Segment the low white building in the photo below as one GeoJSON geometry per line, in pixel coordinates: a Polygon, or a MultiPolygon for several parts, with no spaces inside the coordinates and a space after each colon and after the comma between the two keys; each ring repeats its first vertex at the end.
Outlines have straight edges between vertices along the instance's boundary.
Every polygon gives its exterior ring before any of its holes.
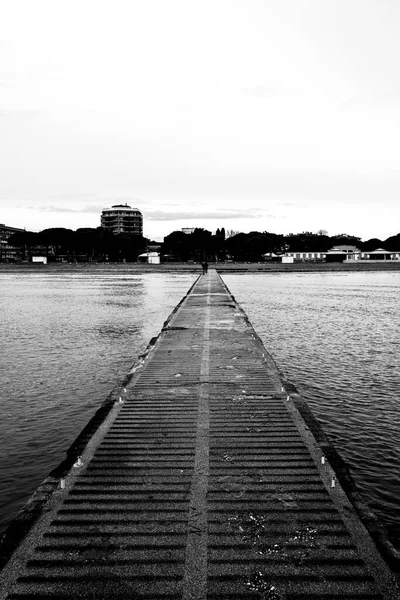
{"type": "Polygon", "coordinates": [[[379,248],[373,251],[363,252],[360,251],[352,256],[348,256],[348,260],[367,261],[383,261],[400,260],[400,252],[393,251],[389,251],[379,248]]]}
{"type": "Polygon", "coordinates": [[[286,252],[283,256],[293,258],[294,261],[310,262],[319,262],[323,261],[330,262],[370,261],[379,261],[400,260],[400,252],[394,251],[390,251],[380,248],[373,251],[364,252],[353,246],[339,246],[331,248],[328,252],[286,252]]]}
{"type": "Polygon", "coordinates": [[[384,260],[384,261],[393,259],[392,256],[397,253],[392,253],[381,248],[380,248],[373,251],[365,253],[363,253],[363,258],[365,258],[368,260],[384,260]]]}
{"type": "Polygon", "coordinates": [[[142,262],[150,264],[160,264],[160,254],[156,252],[147,252],[140,254],[138,257],[138,262],[142,262]]]}
{"type": "Polygon", "coordinates": [[[45,256],[32,256],[32,263],[41,264],[47,264],[47,257],[45,256]]]}
{"type": "Polygon", "coordinates": [[[271,261],[279,258],[280,257],[276,254],[272,252],[269,252],[262,255],[263,260],[267,261],[271,261]]]}
{"type": "Polygon", "coordinates": [[[326,252],[287,252],[283,255],[286,257],[291,257],[295,261],[299,260],[300,261],[320,261],[324,260],[326,256],[326,252]]]}

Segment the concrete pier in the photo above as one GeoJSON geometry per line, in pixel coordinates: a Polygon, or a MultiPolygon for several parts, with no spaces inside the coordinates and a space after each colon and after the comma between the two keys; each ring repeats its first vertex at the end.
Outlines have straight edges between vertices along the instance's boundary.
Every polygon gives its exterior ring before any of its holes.
{"type": "Polygon", "coordinates": [[[243,311],[236,303],[216,271],[200,277],[165,325],[149,352],[136,365],[126,383],[93,431],[70,469],[58,480],[50,493],[42,493],[34,524],[11,553],[2,571],[0,599],[58,599],[237,600],[398,600],[400,596],[396,581],[355,512],[322,449],[311,432],[243,311]]]}

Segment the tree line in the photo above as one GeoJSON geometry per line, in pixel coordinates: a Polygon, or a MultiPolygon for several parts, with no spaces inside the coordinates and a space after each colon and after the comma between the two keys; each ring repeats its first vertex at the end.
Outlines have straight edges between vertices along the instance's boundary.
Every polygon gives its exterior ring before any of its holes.
{"type": "MultiPolygon", "coordinates": [[[[375,238],[362,242],[360,238],[345,234],[329,236],[323,231],[315,233],[307,232],[285,235],[266,232],[253,231],[248,233],[232,232],[227,236],[224,228],[218,229],[215,234],[202,228],[196,228],[191,234],[180,231],[174,231],[165,237],[159,249],[162,260],[171,261],[231,260],[255,262],[260,261],[263,255],[270,253],[280,254],[286,252],[325,252],[337,245],[354,245],[362,251],[370,251],[382,247],[389,251],[400,251],[400,234],[382,240],[375,238]]],[[[140,235],[116,235],[102,228],[82,228],[75,231],[63,228],[50,228],[37,233],[24,231],[13,234],[8,241],[9,245],[18,248],[21,259],[28,260],[39,253],[47,256],[49,260],[89,260],[119,262],[124,261],[130,262],[137,261],[139,254],[160,245],[140,235]]]]}
{"type": "Polygon", "coordinates": [[[98,228],[80,228],[75,231],[64,228],[52,228],[43,230],[37,233],[25,231],[12,234],[8,240],[8,244],[19,249],[21,260],[29,260],[32,256],[40,254],[45,256],[50,260],[86,261],[90,260],[120,262],[124,260],[129,261],[136,261],[139,254],[147,249],[148,240],[140,235],[115,235],[99,226],[98,228]]]}
{"type": "Polygon", "coordinates": [[[329,236],[324,232],[313,233],[307,232],[286,235],[267,232],[252,231],[248,233],[236,232],[229,237],[225,237],[225,231],[222,227],[214,236],[209,231],[202,229],[197,229],[189,235],[179,231],[173,232],[164,238],[162,250],[167,256],[174,256],[184,261],[192,259],[211,259],[224,260],[228,258],[237,261],[259,262],[265,254],[281,254],[287,252],[326,252],[333,247],[343,245],[356,247],[362,251],[370,251],[382,247],[389,251],[400,251],[400,234],[391,237],[383,241],[375,238],[362,243],[361,238],[345,234],[329,236]]]}

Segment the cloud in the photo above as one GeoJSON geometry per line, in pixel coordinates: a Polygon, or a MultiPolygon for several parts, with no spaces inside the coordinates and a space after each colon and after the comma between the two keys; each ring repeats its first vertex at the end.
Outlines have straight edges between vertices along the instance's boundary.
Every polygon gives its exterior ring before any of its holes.
{"type": "Polygon", "coordinates": [[[262,98],[260,99],[270,98],[272,99],[282,95],[286,92],[281,82],[273,82],[269,84],[262,84],[250,86],[242,87],[242,90],[245,95],[255,98],[262,98]]]}
{"type": "MultiPolygon", "coordinates": [[[[5,122],[9,121],[12,122],[22,122],[36,120],[41,117],[45,112],[41,109],[19,108],[0,108],[0,121],[5,122]]],[[[4,86],[0,81],[0,87],[4,87],[4,86]]]]}
{"type": "MultiPolygon", "coordinates": [[[[190,219],[207,219],[211,220],[216,219],[230,219],[257,218],[257,219],[265,216],[258,212],[253,212],[250,210],[245,210],[241,211],[239,210],[219,212],[218,211],[202,212],[189,211],[185,212],[178,212],[159,210],[154,210],[152,211],[144,211],[144,217],[149,220],[154,221],[173,221],[182,220],[186,221],[190,219]]],[[[272,217],[272,215],[268,215],[267,216],[272,217]]]]}
{"type": "Polygon", "coordinates": [[[102,209],[97,206],[72,207],[62,207],[50,205],[46,205],[44,206],[31,206],[27,207],[28,209],[40,212],[53,213],[78,213],[100,214],[102,209]]]}

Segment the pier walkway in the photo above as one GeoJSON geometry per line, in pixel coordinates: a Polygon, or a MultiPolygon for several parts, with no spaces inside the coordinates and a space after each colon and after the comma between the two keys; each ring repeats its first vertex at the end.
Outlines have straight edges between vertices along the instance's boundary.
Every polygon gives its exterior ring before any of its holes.
{"type": "Polygon", "coordinates": [[[388,570],[340,486],[316,442],[283,386],[277,371],[248,320],[214,270],[199,278],[165,325],[145,359],[135,367],[130,381],[72,469],[44,505],[38,520],[10,558],[3,571],[0,596],[11,600],[55,598],[178,600],[378,600],[399,598],[388,570]]]}

